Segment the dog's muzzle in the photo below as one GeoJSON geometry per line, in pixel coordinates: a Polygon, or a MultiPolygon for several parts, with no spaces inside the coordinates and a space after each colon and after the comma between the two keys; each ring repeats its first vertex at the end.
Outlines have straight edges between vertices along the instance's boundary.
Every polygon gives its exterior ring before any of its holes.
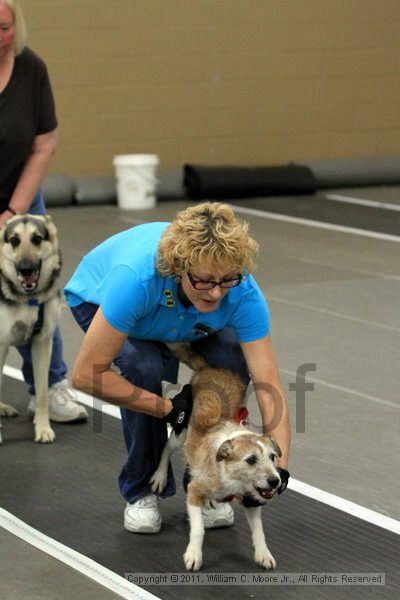
{"type": "Polygon", "coordinates": [[[38,285],[40,275],[41,267],[41,262],[37,263],[27,260],[22,260],[16,267],[17,277],[24,291],[30,293],[35,291],[38,285]]]}
{"type": "Polygon", "coordinates": [[[276,492],[280,484],[280,478],[273,476],[267,478],[268,487],[262,487],[254,486],[257,492],[263,499],[267,500],[272,498],[276,492]]]}

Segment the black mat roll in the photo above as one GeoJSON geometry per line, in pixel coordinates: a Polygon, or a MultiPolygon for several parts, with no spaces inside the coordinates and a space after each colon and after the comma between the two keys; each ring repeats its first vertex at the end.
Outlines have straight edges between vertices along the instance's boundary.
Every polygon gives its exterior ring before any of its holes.
{"type": "Polygon", "coordinates": [[[206,166],[192,165],[186,164],[184,168],[184,181],[189,197],[198,200],[208,198],[221,199],[254,197],[285,194],[308,194],[316,191],[317,185],[313,174],[308,167],[290,164],[286,166],[256,167],[206,166]]]}

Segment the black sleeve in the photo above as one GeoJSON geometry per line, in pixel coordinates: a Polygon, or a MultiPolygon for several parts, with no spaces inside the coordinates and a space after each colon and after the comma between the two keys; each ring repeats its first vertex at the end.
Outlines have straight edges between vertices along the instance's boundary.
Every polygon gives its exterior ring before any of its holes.
{"type": "Polygon", "coordinates": [[[43,64],[43,69],[40,77],[39,92],[39,110],[37,131],[37,135],[52,132],[57,126],[57,120],[55,110],[55,104],[51,86],[46,66],[43,64]]]}

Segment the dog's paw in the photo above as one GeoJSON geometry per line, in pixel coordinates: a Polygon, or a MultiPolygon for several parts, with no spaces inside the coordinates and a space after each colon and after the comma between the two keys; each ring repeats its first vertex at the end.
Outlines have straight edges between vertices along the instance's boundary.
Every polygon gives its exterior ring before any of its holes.
{"type": "Polygon", "coordinates": [[[35,442],[45,443],[49,443],[53,442],[55,438],[55,434],[51,427],[50,426],[38,427],[36,425],[35,430],[35,442]]]}
{"type": "Polygon", "coordinates": [[[158,469],[153,473],[153,474],[150,480],[150,482],[151,488],[154,493],[161,493],[164,489],[166,485],[167,481],[167,473],[158,469]]]}
{"type": "Polygon", "coordinates": [[[267,570],[272,570],[276,568],[276,562],[272,554],[267,550],[262,550],[264,551],[257,552],[256,550],[254,558],[256,563],[262,567],[267,570]]]}
{"type": "Polygon", "coordinates": [[[14,417],[18,415],[18,411],[13,407],[9,405],[2,403],[0,403],[0,416],[3,417],[14,417]]]}
{"type": "Polygon", "coordinates": [[[187,571],[198,571],[202,564],[202,552],[200,548],[196,548],[195,544],[189,544],[183,557],[187,571]]]}

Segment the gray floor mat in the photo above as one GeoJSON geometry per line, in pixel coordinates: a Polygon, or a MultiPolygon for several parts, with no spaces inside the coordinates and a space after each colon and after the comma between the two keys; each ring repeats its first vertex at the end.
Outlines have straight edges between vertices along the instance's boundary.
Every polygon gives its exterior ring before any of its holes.
{"type": "MultiPolygon", "coordinates": [[[[163,528],[160,534],[153,536],[129,534],[122,527],[123,502],[117,487],[117,476],[125,453],[119,420],[103,415],[100,432],[98,419],[95,433],[91,417],[87,424],[54,425],[57,438],[53,445],[40,445],[33,442],[32,422],[26,416],[27,397],[23,384],[5,377],[4,398],[20,410],[20,417],[3,420],[4,445],[0,449],[1,471],[0,506],[47,535],[80,552],[122,576],[126,573],[157,573],[184,572],[182,557],[188,538],[188,526],[185,515],[185,496],[179,484],[176,497],[162,502],[163,528]]],[[[278,563],[277,571],[291,573],[385,572],[386,587],[355,587],[265,586],[153,586],[145,588],[161,598],[180,598],[207,599],[210,594],[233,598],[265,598],[267,594],[273,598],[337,598],[345,589],[351,598],[394,598],[400,594],[399,555],[399,536],[289,490],[276,501],[264,508],[263,515],[268,544],[278,563]]],[[[237,507],[235,527],[205,532],[203,573],[257,573],[261,570],[253,561],[250,535],[242,511],[237,507]]],[[[173,460],[177,481],[181,478],[183,459],[181,455],[173,460]]]]}
{"type": "MultiPolygon", "coordinates": [[[[350,204],[334,202],[327,200],[322,193],[311,196],[256,198],[230,201],[230,204],[270,212],[332,224],[394,235],[400,235],[400,213],[392,211],[350,204]]],[[[340,190],[334,193],[340,194],[340,190]]]]}

